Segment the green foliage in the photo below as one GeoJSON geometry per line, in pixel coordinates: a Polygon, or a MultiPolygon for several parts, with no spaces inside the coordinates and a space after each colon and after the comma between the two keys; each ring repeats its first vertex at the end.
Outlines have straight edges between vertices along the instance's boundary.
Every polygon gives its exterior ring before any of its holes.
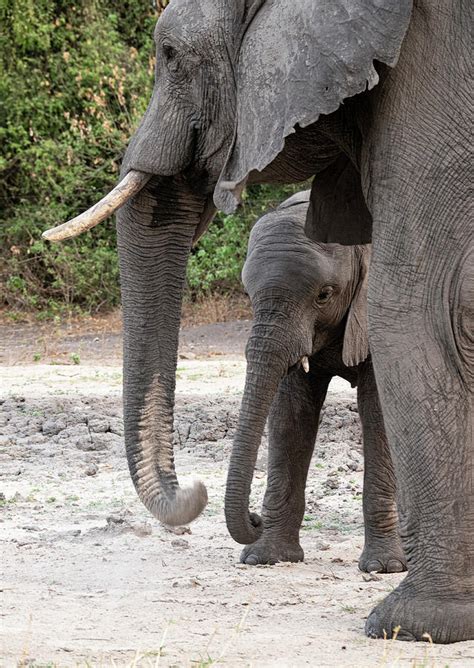
{"type": "Polygon", "coordinates": [[[201,292],[208,293],[216,292],[227,293],[241,290],[240,275],[246,256],[248,237],[251,228],[259,217],[279,204],[282,200],[301,189],[303,186],[276,186],[262,185],[260,186],[251,186],[244,194],[243,202],[236,215],[218,214],[206,233],[193,250],[188,267],[188,285],[192,298],[201,292]]]}
{"type": "MultiPolygon", "coordinates": [[[[44,317],[56,316],[65,309],[93,310],[118,304],[120,295],[114,224],[110,221],[74,240],[52,245],[40,239],[43,231],[78,214],[102,196],[117,180],[121,157],[128,141],[147,105],[153,82],[154,59],[152,35],[155,21],[166,1],[130,0],[118,3],[111,0],[0,0],[0,221],[1,303],[7,304],[13,314],[21,309],[35,309],[44,317]]],[[[240,289],[240,271],[245,257],[248,231],[255,219],[295,188],[271,188],[262,186],[250,188],[239,215],[218,216],[193,252],[188,273],[190,296],[213,291],[227,292],[240,289]]]]}
{"type": "Polygon", "coordinates": [[[117,179],[120,159],[129,137],[146,107],[153,80],[153,28],[157,15],[150,2],[113,2],[105,0],[82,0],[72,3],[61,0],[0,0],[0,142],[2,149],[0,167],[1,239],[4,299],[10,306],[56,310],[63,306],[90,309],[117,303],[119,298],[118,274],[113,225],[109,224],[77,240],[53,246],[40,240],[42,231],[71,217],[89,206],[94,199],[106,192],[117,179]]]}

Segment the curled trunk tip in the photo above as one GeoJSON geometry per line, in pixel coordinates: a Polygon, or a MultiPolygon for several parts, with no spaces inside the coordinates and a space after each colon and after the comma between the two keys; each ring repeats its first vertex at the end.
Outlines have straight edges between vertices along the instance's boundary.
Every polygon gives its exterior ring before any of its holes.
{"type": "Polygon", "coordinates": [[[199,516],[207,504],[208,498],[206,487],[200,481],[196,481],[191,488],[177,488],[172,498],[162,495],[153,499],[142,498],[144,503],[158,520],[165,524],[172,526],[187,525],[199,516]]]}
{"type": "Polygon", "coordinates": [[[142,189],[152,176],[148,174],[134,170],[130,170],[126,175],[106,196],[86,211],[67,222],[53,228],[46,230],[41,236],[48,241],[61,241],[75,237],[97,225],[113,214],[116,210],[122,206],[134,195],[142,189]]]}
{"type": "Polygon", "coordinates": [[[257,513],[249,512],[247,508],[236,508],[231,500],[226,499],[225,506],[225,511],[226,523],[229,533],[236,542],[244,545],[256,542],[262,534],[263,530],[263,523],[261,518],[257,513]]]}

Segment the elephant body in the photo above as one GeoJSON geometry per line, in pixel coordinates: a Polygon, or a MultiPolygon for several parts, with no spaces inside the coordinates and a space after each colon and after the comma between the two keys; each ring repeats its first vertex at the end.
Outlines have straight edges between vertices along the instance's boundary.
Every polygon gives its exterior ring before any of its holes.
{"type": "Polygon", "coordinates": [[[301,561],[303,557],[299,534],[305,506],[305,485],[318,428],[320,413],[331,378],[338,375],[356,386],[363,435],[365,466],[364,495],[365,546],[359,562],[360,570],[389,572],[405,570],[406,564],[399,534],[395,495],[395,479],[367,343],[366,291],[369,247],[314,243],[304,235],[310,191],[291,197],[276,210],[260,219],[252,229],[243,275],[244,285],[252,303],[254,320],[247,350],[249,368],[227,483],[226,518],[231,535],[239,542],[248,543],[241,556],[241,561],[248,564],[271,564],[281,561],[301,561]],[[268,485],[263,505],[262,519],[248,512],[248,494],[265,418],[268,412],[269,442],[268,485]]]}
{"type": "Polygon", "coordinates": [[[134,485],[146,506],[161,521],[177,524],[193,520],[206,505],[206,490],[200,482],[190,489],[180,489],[173,462],[172,431],[179,322],[187,259],[193,243],[205,232],[217,208],[233,211],[246,183],[301,181],[314,174],[305,231],[314,242],[372,245],[368,301],[369,342],[384,422],[396,474],[401,534],[409,575],[368,617],[366,629],[369,636],[390,636],[399,625],[398,638],[421,639],[427,632],[436,643],[474,638],[474,504],[472,416],[473,363],[472,344],[474,282],[469,187],[472,104],[469,51],[472,4],[464,0],[172,0],[157,23],[155,85],[149,107],[126,152],[121,171],[130,188],[120,187],[107,202],[46,236],[55,240],[92,226],[121,206],[117,220],[124,318],[124,415],[127,456],[134,485]]]}

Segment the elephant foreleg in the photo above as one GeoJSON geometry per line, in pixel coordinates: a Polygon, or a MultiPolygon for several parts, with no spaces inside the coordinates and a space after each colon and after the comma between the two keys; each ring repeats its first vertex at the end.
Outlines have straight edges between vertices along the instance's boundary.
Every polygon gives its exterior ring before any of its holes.
{"type": "Polygon", "coordinates": [[[250,565],[267,564],[288,561],[295,562],[303,560],[304,554],[299,542],[299,534],[305,508],[305,485],[318,428],[320,411],[324,401],[331,376],[315,376],[311,371],[307,374],[300,369],[290,374],[282,381],[272,406],[269,418],[269,455],[267,488],[262,508],[263,532],[258,541],[245,547],[241,555],[241,561],[250,565]]]}
{"type": "Polygon", "coordinates": [[[365,545],[359,561],[359,567],[362,571],[395,572],[406,570],[406,561],[399,533],[398,518],[395,495],[396,491],[395,475],[384,426],[371,360],[370,359],[360,367],[358,382],[358,408],[362,426],[364,450],[364,479],[363,504],[365,531],[365,545]]]}

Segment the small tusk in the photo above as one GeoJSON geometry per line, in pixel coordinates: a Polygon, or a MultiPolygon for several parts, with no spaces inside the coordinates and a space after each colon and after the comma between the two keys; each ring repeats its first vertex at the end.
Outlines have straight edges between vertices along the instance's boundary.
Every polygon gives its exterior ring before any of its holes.
{"type": "Polygon", "coordinates": [[[301,358],[301,364],[305,372],[308,373],[310,368],[309,365],[309,360],[307,356],[305,356],[301,358]]]}
{"type": "Polygon", "coordinates": [[[42,237],[50,241],[60,241],[74,237],[92,228],[110,216],[136,193],[141,190],[153,175],[147,173],[131,170],[126,175],[107,195],[86,211],[67,222],[43,232],[42,237]]]}

